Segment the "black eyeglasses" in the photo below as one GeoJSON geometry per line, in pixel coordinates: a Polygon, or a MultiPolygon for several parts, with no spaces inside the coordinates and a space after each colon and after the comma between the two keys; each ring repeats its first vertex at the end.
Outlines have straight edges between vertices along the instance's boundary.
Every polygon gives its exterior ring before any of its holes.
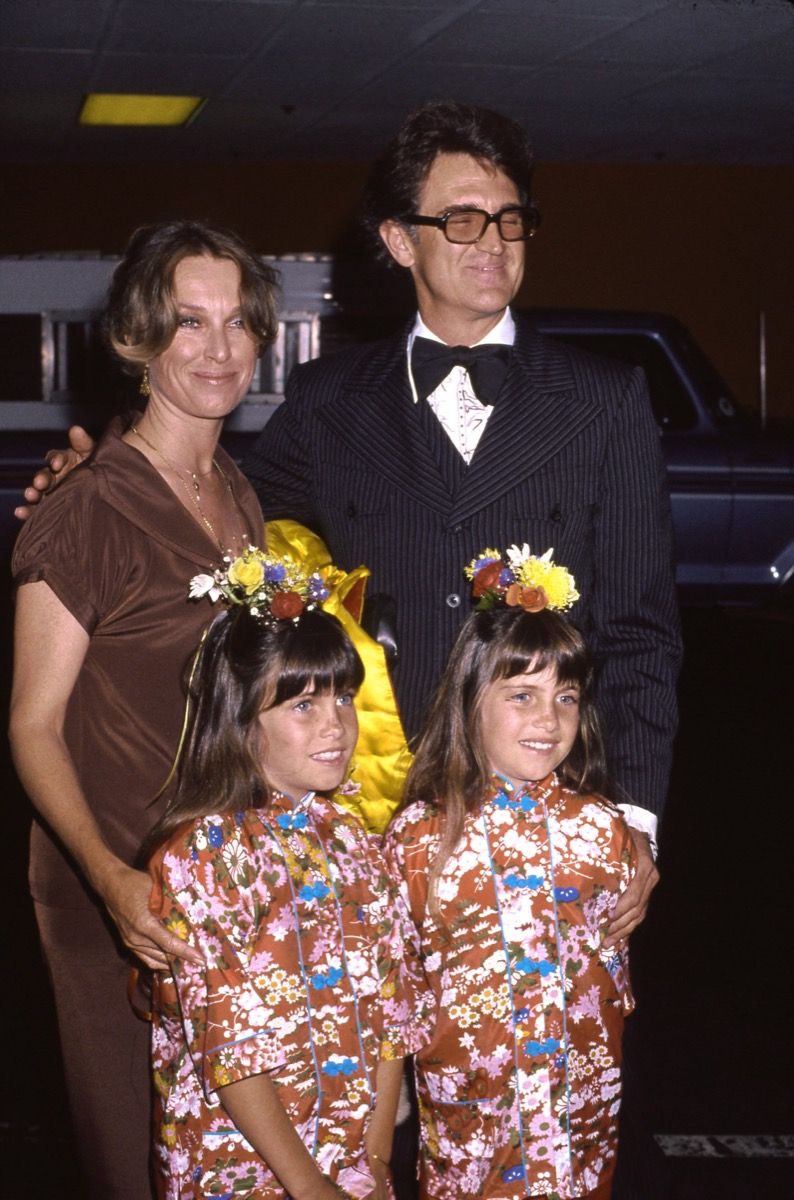
{"type": "Polygon", "coordinates": [[[448,241],[454,244],[471,244],[481,240],[491,222],[496,224],[501,238],[506,241],[527,240],[535,235],[540,221],[540,213],[534,205],[522,206],[507,206],[495,213],[490,213],[478,208],[461,208],[450,211],[438,217],[410,214],[404,218],[406,223],[438,227],[448,241]]]}

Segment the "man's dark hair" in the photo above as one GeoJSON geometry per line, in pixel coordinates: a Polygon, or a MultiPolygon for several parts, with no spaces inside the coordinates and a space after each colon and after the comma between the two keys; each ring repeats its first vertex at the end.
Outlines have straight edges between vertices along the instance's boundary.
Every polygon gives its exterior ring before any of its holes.
{"type": "Polygon", "coordinates": [[[483,163],[493,164],[506,174],[517,187],[521,204],[527,203],[530,197],[533,155],[527,134],[516,121],[490,110],[450,100],[436,100],[428,103],[410,113],[399,132],[373,167],[364,195],[362,221],[371,245],[381,257],[389,257],[377,231],[384,220],[393,219],[408,223],[406,218],[417,211],[420,192],[428,172],[437,155],[443,153],[466,154],[483,163]]]}

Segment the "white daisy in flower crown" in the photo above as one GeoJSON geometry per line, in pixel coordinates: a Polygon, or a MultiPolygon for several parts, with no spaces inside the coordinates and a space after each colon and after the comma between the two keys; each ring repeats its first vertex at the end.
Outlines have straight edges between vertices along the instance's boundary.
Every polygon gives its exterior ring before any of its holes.
{"type": "Polygon", "coordinates": [[[474,607],[481,610],[493,608],[498,602],[521,607],[530,612],[537,612],[547,608],[564,612],[580,598],[572,574],[564,567],[553,562],[553,547],[540,556],[532,555],[529,544],[523,546],[513,545],[504,552],[489,548],[482,551],[464,570],[466,577],[472,581],[472,594],[478,602],[474,607]]]}
{"type": "Polygon", "coordinates": [[[312,609],[329,597],[329,591],[320,573],[309,573],[291,558],[272,555],[250,544],[243,554],[234,559],[226,558],[222,567],[209,574],[204,573],[195,576],[190,580],[189,593],[190,599],[200,599],[206,596],[213,603],[222,598],[229,604],[247,607],[251,615],[264,621],[283,620],[297,620],[303,611],[312,609]]]}

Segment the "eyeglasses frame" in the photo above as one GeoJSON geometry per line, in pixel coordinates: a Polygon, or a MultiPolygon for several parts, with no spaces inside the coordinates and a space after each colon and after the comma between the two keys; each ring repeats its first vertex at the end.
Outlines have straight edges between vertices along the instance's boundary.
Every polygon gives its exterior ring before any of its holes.
{"type": "Polygon", "coordinates": [[[458,245],[474,245],[483,238],[490,224],[495,223],[500,237],[505,242],[526,241],[534,237],[540,222],[540,212],[534,204],[525,205],[507,205],[493,214],[475,206],[452,209],[437,217],[426,216],[419,214],[409,214],[402,220],[407,224],[430,226],[441,229],[448,243],[458,245]],[[471,241],[455,241],[448,235],[447,226],[448,219],[463,212],[477,212],[486,218],[481,233],[471,241]],[[507,238],[503,235],[500,222],[503,215],[511,212],[520,212],[526,215],[532,223],[529,232],[517,238],[507,238]]]}

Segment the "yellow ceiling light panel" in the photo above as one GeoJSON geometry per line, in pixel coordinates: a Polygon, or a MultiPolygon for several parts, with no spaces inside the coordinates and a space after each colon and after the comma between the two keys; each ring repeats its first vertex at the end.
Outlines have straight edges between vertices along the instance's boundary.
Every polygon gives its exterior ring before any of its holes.
{"type": "Polygon", "coordinates": [[[166,95],[94,93],[86,96],[79,117],[79,123],[85,125],[140,126],[178,126],[186,124],[197,112],[204,102],[203,97],[166,95]]]}

